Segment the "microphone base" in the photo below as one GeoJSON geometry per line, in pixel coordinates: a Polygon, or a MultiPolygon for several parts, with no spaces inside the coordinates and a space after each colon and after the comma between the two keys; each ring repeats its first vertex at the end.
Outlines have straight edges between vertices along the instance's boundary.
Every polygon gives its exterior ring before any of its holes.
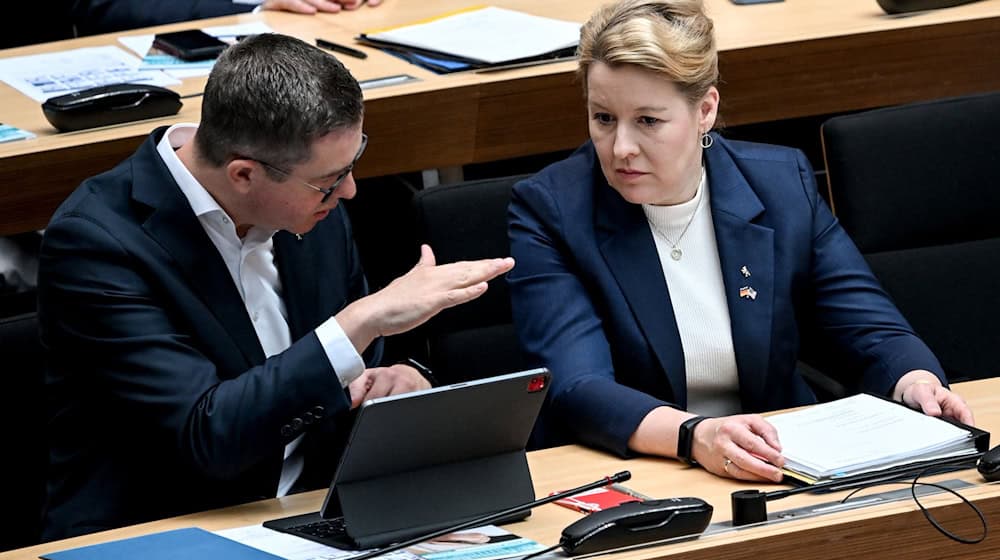
{"type": "Polygon", "coordinates": [[[733,516],[732,522],[734,526],[742,526],[767,521],[767,497],[766,493],[756,490],[735,491],[731,495],[732,514],[733,516]]]}

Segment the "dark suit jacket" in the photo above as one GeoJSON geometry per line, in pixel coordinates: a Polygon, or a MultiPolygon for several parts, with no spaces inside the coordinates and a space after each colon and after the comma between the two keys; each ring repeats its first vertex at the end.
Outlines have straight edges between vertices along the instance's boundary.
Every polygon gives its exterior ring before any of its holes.
{"type": "Polygon", "coordinates": [[[72,17],[79,35],[91,35],[165,24],[249,12],[257,6],[244,4],[235,4],[230,0],[75,0],[72,9],[72,17]]]}
{"type": "MultiPolygon", "coordinates": [[[[645,415],[659,405],[686,408],[686,387],[683,351],[656,248],[641,206],[626,202],[606,182],[590,142],[569,157],[515,186],[509,213],[510,250],[518,265],[508,274],[515,322],[521,342],[531,360],[549,367],[553,373],[549,405],[539,428],[552,443],[561,433],[626,456],[627,441],[645,415]]],[[[916,336],[878,284],[857,249],[818,196],[812,170],[799,150],[724,140],[717,136],[705,155],[712,211],[729,311],[744,412],[758,412],[815,402],[815,395],[795,368],[802,335],[817,337],[826,347],[838,350],[848,367],[837,374],[859,376],[860,389],[888,395],[901,375],[914,368],[930,369],[945,381],[936,358],[916,336]],[[742,286],[752,286],[758,294],[755,300],[738,297],[742,286]],[[749,267],[751,278],[741,275],[743,265],[749,267]]]]}
{"type": "MultiPolygon", "coordinates": [[[[165,130],[159,129],[128,159],[110,171],[86,181],[59,207],[45,233],[40,259],[39,306],[42,339],[50,355],[47,383],[50,414],[50,469],[44,537],[52,539],[275,495],[284,445],[305,432],[306,471],[300,481],[314,488],[329,483],[332,463],[339,454],[337,432],[346,422],[349,401],[312,329],[367,291],[346,213],[341,206],[300,241],[284,231],[274,235],[274,247],[293,343],[284,353],[266,359],[242,300],[220,256],[157,153],[156,144],[165,130]]],[[[375,343],[366,357],[375,362],[381,345],[375,343]]]]}

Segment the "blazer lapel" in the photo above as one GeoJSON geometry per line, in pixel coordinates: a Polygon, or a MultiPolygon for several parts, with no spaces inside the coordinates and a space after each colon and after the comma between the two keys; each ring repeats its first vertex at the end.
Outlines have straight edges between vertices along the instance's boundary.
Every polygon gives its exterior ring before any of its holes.
{"type": "Polygon", "coordinates": [[[594,177],[595,191],[595,220],[601,254],[620,287],[637,321],[666,376],[676,403],[686,408],[686,375],[682,348],[669,294],[653,239],[641,206],[626,202],[606,182],[600,170],[596,168],[594,177]]]}
{"type": "Polygon", "coordinates": [[[716,138],[716,146],[705,151],[705,160],[710,188],[712,212],[727,302],[730,314],[732,334],[744,410],[754,410],[752,403],[761,402],[768,372],[774,299],[774,230],[751,222],[764,212],[764,207],[725,148],[724,142],[716,138]]]}
{"type": "Polygon", "coordinates": [[[321,243],[325,241],[317,235],[304,235],[300,241],[295,235],[285,231],[280,231],[273,235],[275,258],[282,285],[282,298],[285,303],[292,342],[294,342],[312,330],[326,318],[319,316],[327,306],[321,305],[321,298],[324,293],[319,284],[322,275],[317,274],[315,257],[318,253],[309,249],[311,243],[321,243]]]}
{"type": "Polygon", "coordinates": [[[223,261],[157,152],[156,145],[162,136],[162,131],[156,131],[139,150],[143,157],[133,159],[133,199],[150,207],[152,211],[142,228],[172,256],[190,288],[194,291],[218,321],[248,365],[259,364],[265,357],[243,302],[223,261]]]}

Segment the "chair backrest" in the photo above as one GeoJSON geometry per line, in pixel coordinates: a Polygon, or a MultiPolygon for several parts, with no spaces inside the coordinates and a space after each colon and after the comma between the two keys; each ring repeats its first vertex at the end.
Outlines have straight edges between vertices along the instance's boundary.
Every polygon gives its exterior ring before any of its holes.
{"type": "Polygon", "coordinates": [[[951,380],[1000,375],[1000,322],[1000,292],[995,288],[1000,274],[1000,138],[1000,92],[900,106],[833,118],[821,127],[831,204],[837,216],[904,315],[941,360],[951,380]]]}
{"type": "MultiPolygon", "coordinates": [[[[513,184],[528,175],[495,178],[429,188],[414,194],[413,203],[418,242],[428,243],[434,250],[438,263],[509,256],[506,215],[513,184]]],[[[435,376],[442,382],[454,382],[516,371],[526,367],[513,329],[508,287],[503,277],[490,282],[488,291],[476,300],[442,312],[421,328],[426,337],[429,357],[435,376]]]]}
{"type": "Polygon", "coordinates": [[[5,482],[4,498],[7,521],[0,525],[0,551],[38,543],[40,536],[41,512],[45,491],[45,476],[47,461],[47,449],[44,436],[45,408],[43,395],[44,355],[38,334],[38,321],[35,312],[0,318],[0,357],[3,361],[3,388],[0,392],[0,424],[5,451],[4,458],[0,463],[0,479],[5,482]]]}

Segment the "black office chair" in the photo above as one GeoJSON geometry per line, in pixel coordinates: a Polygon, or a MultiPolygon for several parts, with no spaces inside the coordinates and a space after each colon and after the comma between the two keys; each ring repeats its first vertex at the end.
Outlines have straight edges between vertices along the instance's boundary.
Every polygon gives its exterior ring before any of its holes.
{"type": "Polygon", "coordinates": [[[3,361],[3,388],[0,392],[0,427],[4,449],[4,458],[0,463],[0,480],[4,481],[4,509],[8,512],[5,523],[0,524],[0,551],[35,544],[40,540],[41,510],[44,499],[47,450],[44,435],[45,418],[43,392],[44,355],[38,334],[38,321],[35,312],[0,318],[0,357],[3,361]]]}
{"type": "MultiPolygon", "coordinates": [[[[526,367],[512,324],[508,287],[504,278],[497,278],[490,282],[487,292],[476,300],[444,311],[420,328],[425,337],[430,364],[438,381],[448,383],[518,371],[526,367]]],[[[509,245],[507,237],[506,214],[513,184],[528,175],[495,178],[429,188],[414,194],[413,203],[418,241],[429,244],[435,252],[438,263],[509,256],[509,245]]]]}
{"type": "Polygon", "coordinates": [[[940,359],[951,381],[1000,375],[1000,289],[1000,142],[1000,92],[900,106],[832,118],[821,127],[830,196],[834,211],[904,315],[940,359]]]}

